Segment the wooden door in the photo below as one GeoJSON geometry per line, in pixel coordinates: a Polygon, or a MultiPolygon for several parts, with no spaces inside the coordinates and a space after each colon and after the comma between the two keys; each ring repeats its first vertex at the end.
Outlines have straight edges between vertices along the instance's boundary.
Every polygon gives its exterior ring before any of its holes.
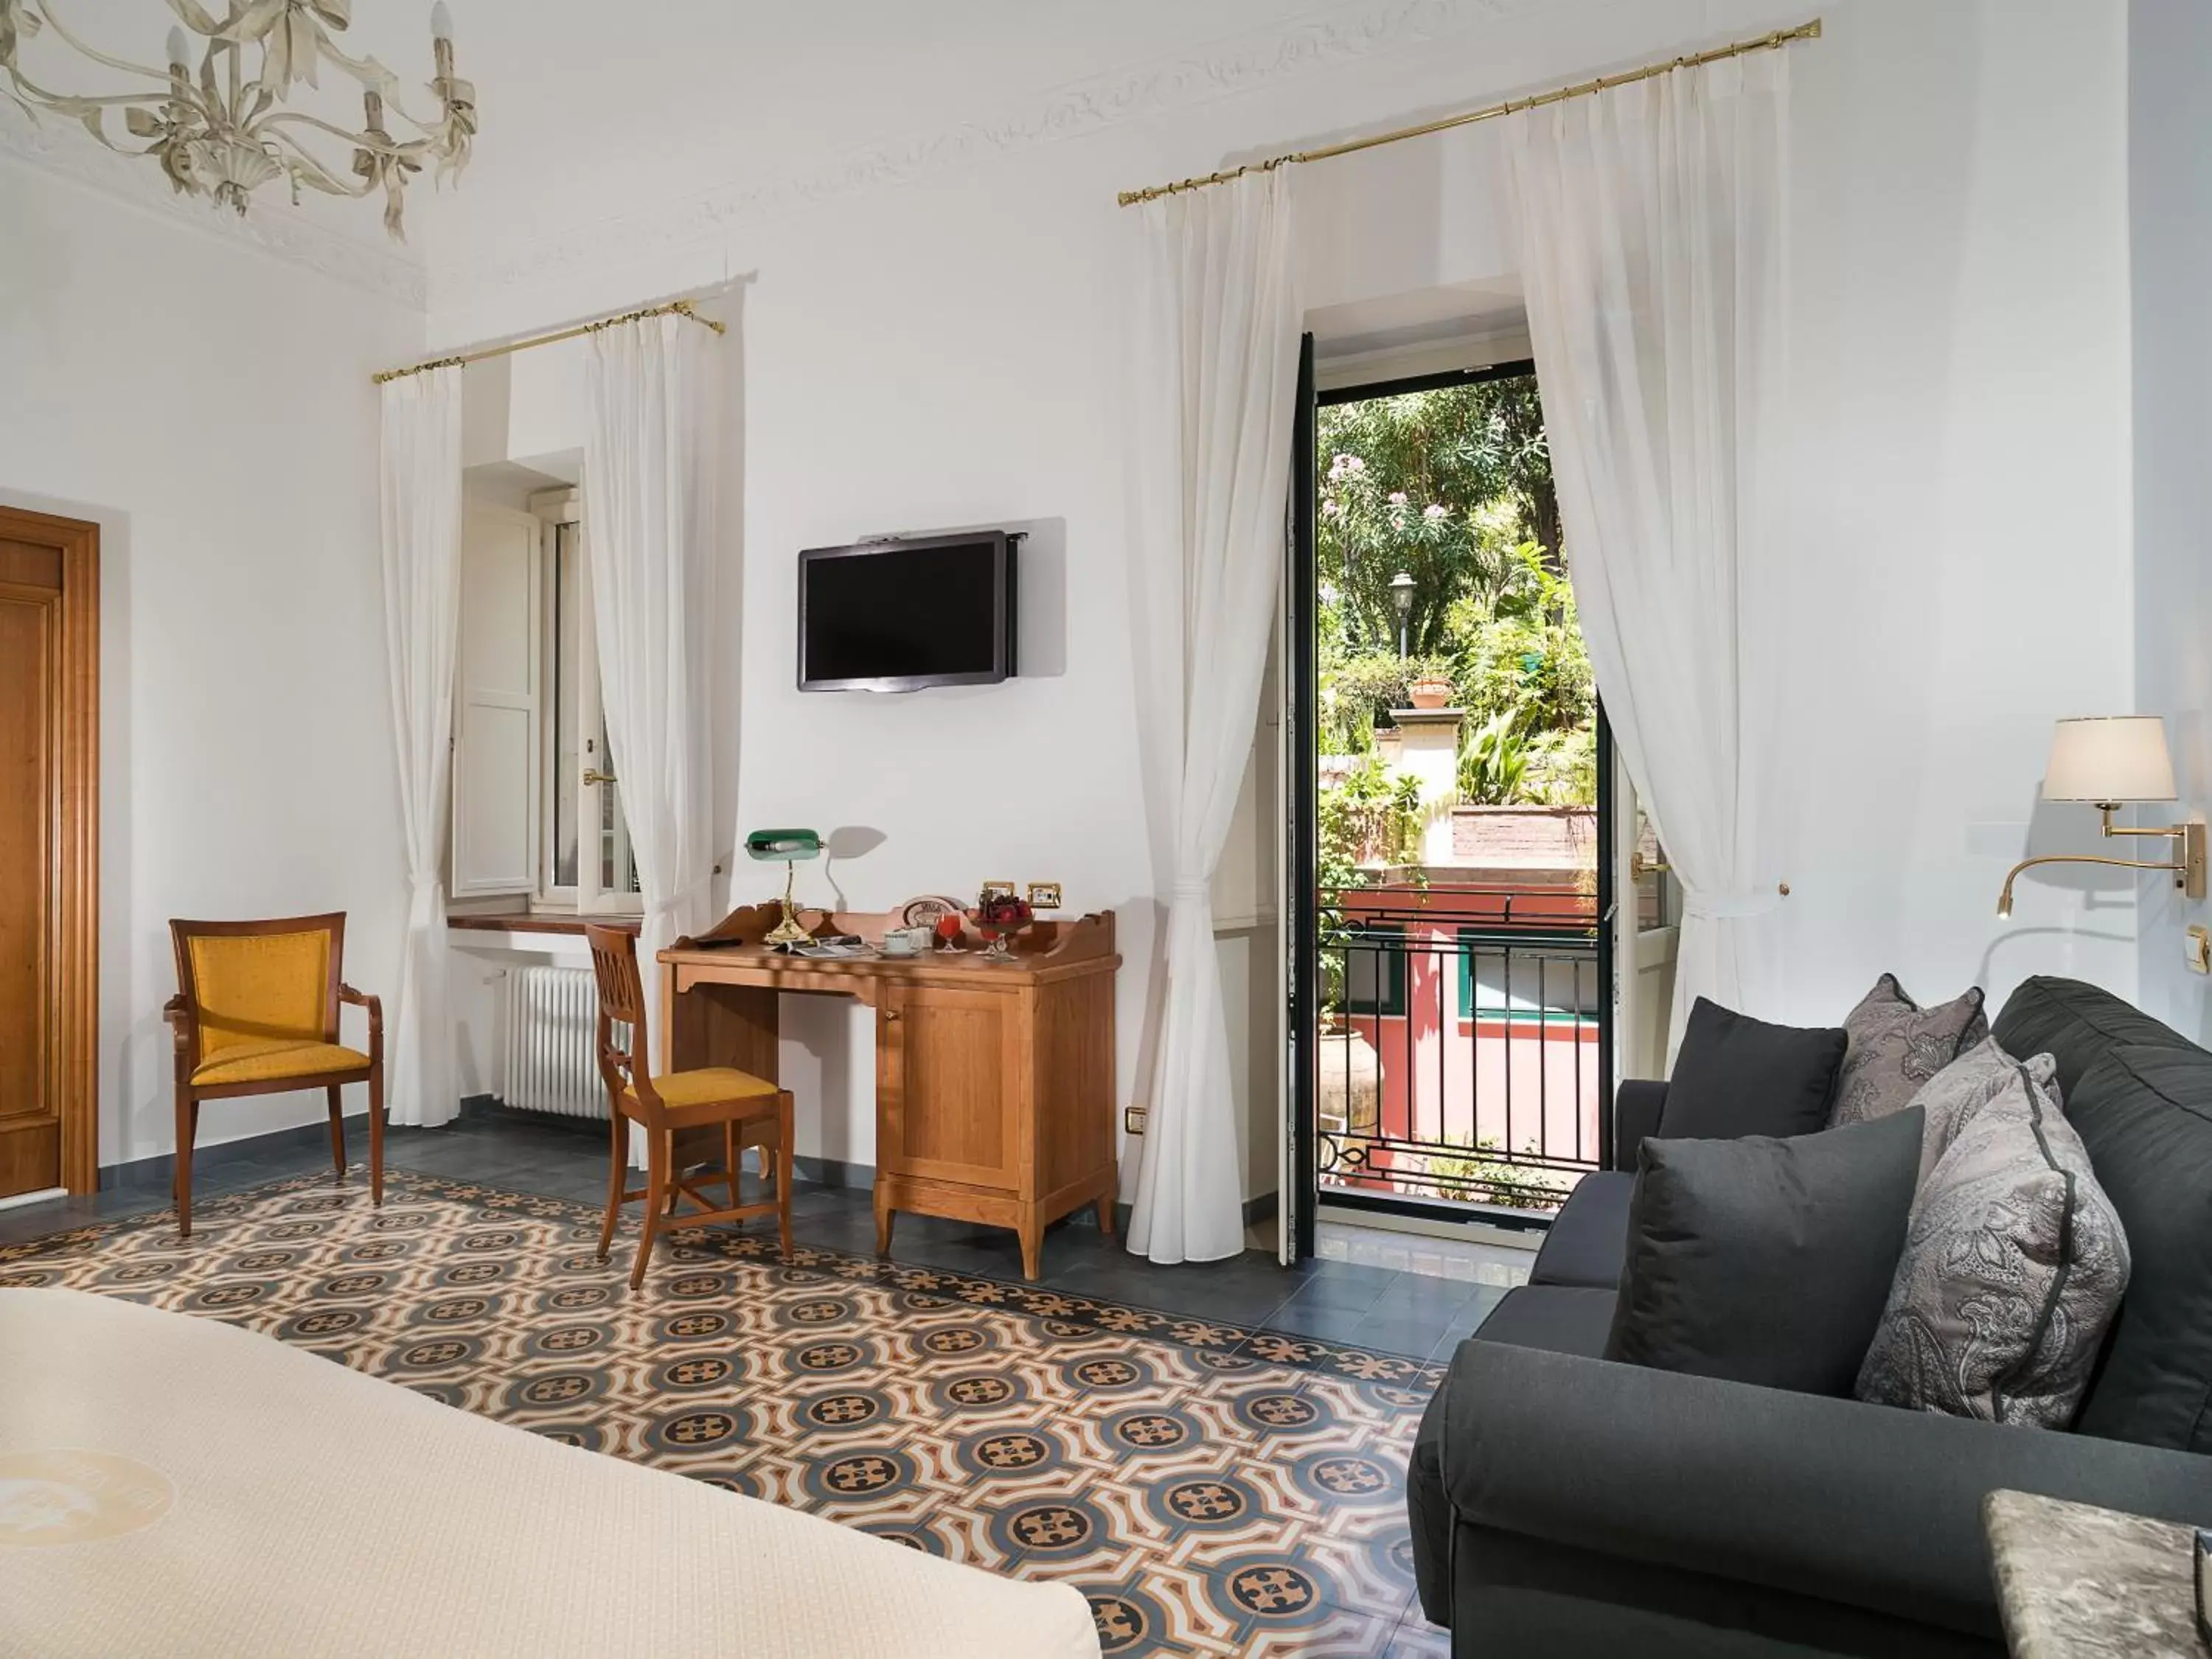
{"type": "Polygon", "coordinates": [[[97,529],[89,524],[0,508],[0,1199],[54,1188],[87,1193],[95,1188],[97,529]]]}
{"type": "Polygon", "coordinates": [[[1029,1149],[1024,1145],[1019,1089],[1023,1062],[1020,994],[887,983],[882,991],[878,1024],[879,1131],[878,1166],[887,1173],[1018,1193],[1029,1149]]]}

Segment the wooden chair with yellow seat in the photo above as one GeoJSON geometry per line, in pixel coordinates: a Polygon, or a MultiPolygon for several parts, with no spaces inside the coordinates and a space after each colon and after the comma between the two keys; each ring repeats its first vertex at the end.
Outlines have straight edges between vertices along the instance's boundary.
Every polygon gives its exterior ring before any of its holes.
{"type": "Polygon", "coordinates": [[[776,1214],[782,1252],[792,1250],[790,1217],[793,1176],[793,1096],[774,1084],[734,1068],[708,1067],[653,1076],[637,1060],[651,1054],[634,936],[624,930],[586,927],[599,994],[597,1041],[599,1065],[610,1099],[611,1158],[607,1205],[598,1255],[607,1260],[623,1205],[644,1199],[641,1237],[629,1281],[633,1290],[641,1285],[657,1231],[670,1221],[691,1225],[740,1221],[758,1215],[776,1214]],[[673,1169],[678,1133],[717,1127],[722,1129],[723,1175],[688,1179],[673,1169]],[[776,1195],[773,1201],[740,1204],[739,1169],[742,1152],[750,1146],[775,1155],[776,1195]],[[629,1123],[642,1127],[648,1143],[647,1185],[635,1190],[627,1187],[629,1123]],[[717,1209],[699,1188],[727,1182],[729,1205],[717,1209]],[[613,1027],[617,1022],[629,1028],[629,1049],[615,1046],[613,1027]],[[680,1195],[698,1207],[678,1214],[674,1206],[680,1195]]]}
{"type": "Polygon", "coordinates": [[[202,1101],[319,1088],[326,1091],[331,1151],[337,1179],[346,1170],[342,1090],[353,1082],[368,1084],[372,1196],[380,1206],[384,1127],[382,1022],[380,1000],[343,983],[343,912],[320,915],[252,921],[170,921],[180,993],[163,1010],[173,1033],[176,1158],[173,1187],[181,1237],[190,1237],[192,1153],[202,1101]],[[367,1053],[338,1044],[340,1003],[362,1006],[368,1018],[367,1053]]]}

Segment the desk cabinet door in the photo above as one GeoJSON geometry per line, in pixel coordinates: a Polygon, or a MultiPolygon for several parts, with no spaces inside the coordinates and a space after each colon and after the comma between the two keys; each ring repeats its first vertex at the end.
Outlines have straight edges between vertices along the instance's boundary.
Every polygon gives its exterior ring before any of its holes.
{"type": "Polygon", "coordinates": [[[1018,994],[916,986],[885,987],[878,1022],[880,1165],[890,1173],[1017,1191],[1024,1150],[1019,1145],[1021,1054],[1018,994]]]}

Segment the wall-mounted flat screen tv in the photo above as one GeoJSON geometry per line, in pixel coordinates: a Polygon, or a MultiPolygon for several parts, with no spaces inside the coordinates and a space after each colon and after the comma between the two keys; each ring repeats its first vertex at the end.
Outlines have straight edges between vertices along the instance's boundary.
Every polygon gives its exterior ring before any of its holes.
{"type": "Polygon", "coordinates": [[[1018,533],[988,532],[900,538],[800,552],[798,686],[804,690],[904,691],[934,686],[996,684],[1016,674],[1018,533]]]}

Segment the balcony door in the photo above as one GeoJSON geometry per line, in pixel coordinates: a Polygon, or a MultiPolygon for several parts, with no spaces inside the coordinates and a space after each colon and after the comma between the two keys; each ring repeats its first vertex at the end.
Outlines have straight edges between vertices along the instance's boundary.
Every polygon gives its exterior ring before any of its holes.
{"type": "Polygon", "coordinates": [[[1533,363],[1517,361],[1316,392],[1309,342],[1295,467],[1285,617],[1291,1068],[1284,1255],[1310,1255],[1317,1217],[1419,1227],[1541,1229],[1579,1178],[1607,1161],[1614,1056],[1614,758],[1575,618],[1571,548],[1562,545],[1533,363]]]}

